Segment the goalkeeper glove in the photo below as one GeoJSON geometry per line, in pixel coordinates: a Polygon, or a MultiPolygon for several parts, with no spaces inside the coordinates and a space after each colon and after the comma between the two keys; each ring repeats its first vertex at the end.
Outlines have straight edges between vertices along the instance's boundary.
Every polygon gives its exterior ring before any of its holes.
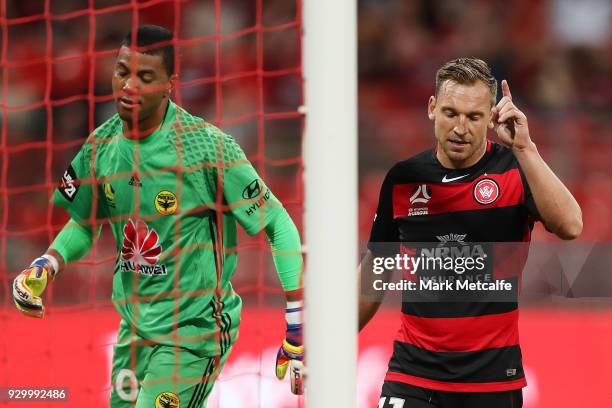
{"type": "Polygon", "coordinates": [[[288,368],[291,382],[291,389],[292,393],[299,395],[303,394],[303,374],[304,368],[303,363],[304,349],[302,341],[302,301],[297,302],[288,302],[286,312],[286,318],[287,326],[286,337],[278,351],[276,361],[276,377],[281,380],[285,377],[288,368]]]}
{"type": "Polygon", "coordinates": [[[21,272],[14,280],[12,293],[14,302],[18,310],[28,316],[42,318],[44,314],[44,308],[41,297],[47,285],[49,279],[54,277],[58,268],[57,260],[52,256],[46,254],[41,257],[35,259],[29,267],[21,272]]]}

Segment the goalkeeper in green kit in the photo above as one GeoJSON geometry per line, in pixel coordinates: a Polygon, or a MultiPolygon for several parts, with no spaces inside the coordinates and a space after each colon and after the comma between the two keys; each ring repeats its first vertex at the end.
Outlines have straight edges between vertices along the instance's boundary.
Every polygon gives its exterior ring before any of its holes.
{"type": "Polygon", "coordinates": [[[287,333],[277,355],[276,374],[281,380],[289,369],[293,393],[302,394],[302,305],[301,274],[303,264],[298,231],[284,208],[261,179],[234,140],[200,118],[193,116],[173,102],[170,96],[177,79],[174,69],[174,51],[171,32],[160,26],[141,26],[135,35],[128,34],[119,48],[111,84],[118,113],[95,129],[65,172],[54,194],[54,203],[66,208],[71,218],[54,240],[48,251],[17,276],[13,283],[13,298],[18,310],[29,316],[42,317],[44,312],[41,296],[47,284],[63,270],[66,264],[79,259],[88,252],[103,223],[109,223],[116,241],[118,255],[113,278],[113,302],[122,319],[114,352],[110,407],[164,408],[203,408],[237,337],[242,301],[229,282],[236,268],[237,222],[250,236],[264,230],[269,240],[276,269],[287,299],[287,333]]]}

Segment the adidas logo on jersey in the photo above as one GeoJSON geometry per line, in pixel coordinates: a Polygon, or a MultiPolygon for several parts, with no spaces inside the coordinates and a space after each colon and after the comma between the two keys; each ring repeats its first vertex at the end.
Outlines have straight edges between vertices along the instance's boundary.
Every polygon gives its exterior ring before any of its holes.
{"type": "Polygon", "coordinates": [[[143,186],[138,176],[132,176],[128,184],[132,186],[139,187],[143,186]]]}

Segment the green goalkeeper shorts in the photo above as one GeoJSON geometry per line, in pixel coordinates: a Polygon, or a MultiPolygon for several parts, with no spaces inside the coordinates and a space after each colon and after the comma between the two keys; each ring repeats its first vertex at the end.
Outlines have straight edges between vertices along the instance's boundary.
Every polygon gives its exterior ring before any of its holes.
{"type": "Polygon", "coordinates": [[[231,349],[220,356],[201,356],[184,348],[152,343],[131,332],[122,320],[118,340],[114,348],[110,404],[110,408],[204,408],[208,397],[231,349]]]}

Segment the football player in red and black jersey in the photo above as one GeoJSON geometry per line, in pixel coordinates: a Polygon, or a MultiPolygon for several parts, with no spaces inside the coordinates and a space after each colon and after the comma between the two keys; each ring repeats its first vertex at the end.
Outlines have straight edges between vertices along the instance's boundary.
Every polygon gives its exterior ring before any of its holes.
{"type": "MultiPolygon", "coordinates": [[[[525,114],[515,106],[507,80],[501,81],[502,97],[496,105],[497,83],[485,61],[474,58],[460,58],[447,63],[437,71],[435,94],[428,99],[428,117],[433,122],[436,147],[398,163],[389,171],[382,185],[376,217],[373,224],[367,253],[360,266],[361,275],[371,274],[380,243],[405,242],[435,242],[458,241],[462,245],[478,242],[528,242],[535,221],[543,222],[547,230],[564,239],[575,239],[582,231],[581,209],[572,195],[541,157],[531,138],[525,114]],[[488,129],[495,129],[501,144],[487,140],[488,129]]],[[[385,379],[378,407],[497,408],[522,407],[522,388],[526,385],[518,338],[518,302],[411,302],[410,293],[405,292],[402,307],[402,323],[394,342],[394,350],[385,379]]],[[[361,293],[359,309],[360,330],[378,310],[380,300],[365,296],[361,293]]]]}

